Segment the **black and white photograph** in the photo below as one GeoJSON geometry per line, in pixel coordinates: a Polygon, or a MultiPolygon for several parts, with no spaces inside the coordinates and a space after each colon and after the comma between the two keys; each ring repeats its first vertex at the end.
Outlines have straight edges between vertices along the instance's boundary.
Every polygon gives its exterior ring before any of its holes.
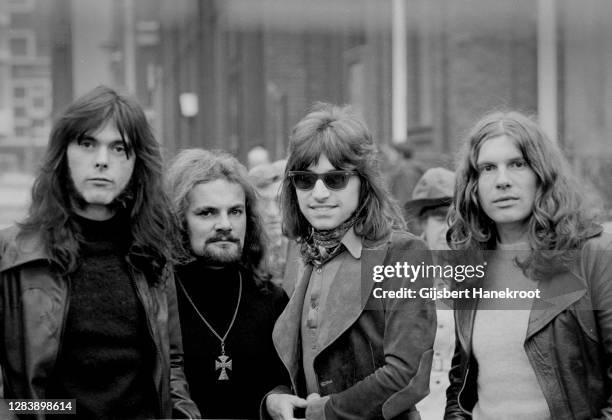
{"type": "Polygon", "coordinates": [[[0,420],[43,419],[478,420],[612,420],[612,0],[0,0],[0,420]]]}

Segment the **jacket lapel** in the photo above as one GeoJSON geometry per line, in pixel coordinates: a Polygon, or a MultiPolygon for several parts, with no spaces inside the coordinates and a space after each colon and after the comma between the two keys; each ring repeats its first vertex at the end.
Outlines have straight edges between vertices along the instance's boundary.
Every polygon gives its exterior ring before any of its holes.
{"type": "MultiPolygon", "coordinates": [[[[471,354],[471,349],[473,330],[475,317],[478,304],[478,299],[474,298],[467,299],[457,300],[454,303],[455,306],[454,311],[456,332],[462,348],[465,349],[467,354],[471,354]]],[[[480,287],[483,283],[478,283],[473,287],[480,287]]]]}
{"type": "Polygon", "coordinates": [[[538,287],[540,291],[540,298],[533,300],[527,332],[526,339],[527,340],[547,325],[552,320],[562,312],[585,295],[587,288],[586,282],[579,276],[570,271],[566,271],[550,278],[539,282],[538,287]]]}
{"type": "Polygon", "coordinates": [[[317,345],[317,353],[315,357],[319,354],[355,323],[363,311],[373,288],[374,282],[369,278],[362,279],[362,266],[367,270],[371,266],[384,264],[388,244],[386,240],[383,244],[371,249],[364,248],[361,258],[357,261],[351,255],[346,255],[337,273],[332,281],[325,306],[333,309],[333,314],[327,314],[327,322],[323,324],[318,334],[317,345]]]}
{"type": "MultiPolygon", "coordinates": [[[[526,336],[526,341],[543,328],[558,315],[582,297],[587,291],[586,283],[578,276],[569,270],[544,281],[539,282],[540,298],[533,301],[526,336]]],[[[456,320],[457,335],[462,347],[470,354],[471,350],[471,340],[473,333],[474,321],[478,304],[478,299],[468,299],[461,301],[455,301],[455,309],[454,313],[456,320]]]]}
{"type": "Polygon", "coordinates": [[[51,259],[46,251],[40,235],[30,235],[18,238],[16,229],[11,228],[11,235],[6,239],[6,248],[0,256],[0,271],[5,271],[18,266],[37,260],[46,260],[51,259]]]}
{"type": "MultiPolygon", "coordinates": [[[[363,311],[373,288],[374,282],[370,279],[361,279],[361,266],[368,267],[384,264],[388,249],[389,241],[385,241],[366,249],[365,244],[363,250],[369,254],[356,261],[351,257],[344,259],[330,286],[326,306],[335,310],[327,319],[330,323],[319,330],[317,355],[331,344],[357,320],[363,311]]],[[[312,265],[307,264],[285,309],[279,317],[273,331],[273,341],[278,354],[288,370],[295,390],[299,370],[301,369],[301,324],[304,301],[312,271],[312,265]]]]}
{"type": "Polygon", "coordinates": [[[279,317],[275,325],[272,336],[274,345],[278,354],[288,370],[290,375],[294,391],[297,391],[297,378],[301,362],[301,348],[300,341],[301,322],[304,300],[312,270],[312,265],[307,265],[292,294],[289,302],[279,317]]]}

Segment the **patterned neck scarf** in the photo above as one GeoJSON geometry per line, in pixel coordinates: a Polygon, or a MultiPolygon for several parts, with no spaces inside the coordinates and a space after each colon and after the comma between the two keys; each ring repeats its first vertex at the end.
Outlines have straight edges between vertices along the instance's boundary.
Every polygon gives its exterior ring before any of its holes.
{"type": "Polygon", "coordinates": [[[355,214],[334,229],[326,230],[317,230],[311,227],[311,233],[307,240],[303,241],[300,250],[303,259],[305,264],[311,264],[316,268],[320,267],[337,255],[341,253],[344,248],[341,241],[346,233],[355,223],[357,218],[355,214]]]}

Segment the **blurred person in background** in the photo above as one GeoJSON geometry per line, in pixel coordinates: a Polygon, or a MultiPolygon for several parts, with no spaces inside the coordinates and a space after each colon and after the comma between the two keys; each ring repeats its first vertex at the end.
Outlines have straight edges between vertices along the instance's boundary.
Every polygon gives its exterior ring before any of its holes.
{"type": "MultiPolygon", "coordinates": [[[[78,418],[198,418],[199,413],[189,394],[182,368],[181,338],[170,250],[166,245],[175,233],[167,199],[162,190],[160,150],[142,109],[134,100],[101,85],[70,105],[55,122],[43,163],[32,188],[32,202],[25,222],[0,232],[0,317],[2,324],[0,340],[0,362],[2,367],[4,397],[22,400],[42,398],[75,399],[78,418]]],[[[5,410],[1,418],[12,418],[5,410]]]]}
{"type": "MultiPolygon", "coordinates": [[[[448,225],[446,219],[449,207],[452,200],[455,178],[454,173],[442,167],[436,167],[427,170],[419,180],[413,192],[412,197],[405,205],[406,212],[419,222],[422,232],[422,236],[432,251],[442,251],[449,250],[446,240],[448,225]]],[[[439,298],[436,302],[437,322],[437,330],[434,345],[434,352],[430,382],[430,394],[417,404],[417,408],[423,420],[435,420],[443,418],[446,401],[446,390],[449,384],[448,375],[451,365],[454,347],[454,321],[452,307],[444,301],[439,298]]],[[[449,287],[439,278],[435,278],[433,287],[440,289],[449,287]]],[[[434,262],[440,265],[444,264],[442,253],[434,252],[434,262]]]]}
{"type": "Polygon", "coordinates": [[[367,419],[398,418],[405,416],[418,416],[414,405],[427,394],[435,329],[435,310],[433,302],[420,299],[375,299],[368,290],[362,290],[361,276],[362,252],[375,250],[375,264],[394,264],[396,257],[414,251],[429,255],[425,243],[402,229],[404,225],[400,210],[388,193],[378,167],[376,150],[369,129],[350,109],[319,103],[293,129],[290,142],[290,153],[281,195],[284,232],[300,243],[302,272],[288,305],[277,321],[273,335],[274,344],[290,374],[291,382],[274,388],[264,401],[267,414],[276,420],[287,420],[301,415],[295,409],[305,409],[305,419],[344,418],[367,419]]]}
{"type": "Polygon", "coordinates": [[[266,164],[270,164],[270,158],[268,150],[262,146],[257,145],[250,149],[247,154],[247,169],[249,170],[259,165],[266,164]]]}
{"type": "Polygon", "coordinates": [[[379,158],[380,162],[381,172],[386,183],[390,190],[391,184],[391,177],[393,172],[400,157],[397,149],[393,147],[386,143],[378,144],[379,154],[379,158]]]}
{"type": "Polygon", "coordinates": [[[266,163],[255,166],[248,173],[250,179],[258,191],[260,211],[263,221],[265,230],[268,236],[268,248],[267,252],[269,264],[269,270],[272,277],[271,281],[278,285],[282,284],[283,277],[288,248],[288,240],[282,233],[280,206],[279,198],[280,194],[280,189],[284,175],[286,160],[279,160],[272,163],[266,163]]]}
{"type": "Polygon", "coordinates": [[[179,152],[167,170],[167,189],[172,201],[173,208],[182,229],[182,246],[177,250],[177,257],[185,263],[177,266],[178,299],[185,355],[185,371],[193,398],[206,418],[258,418],[260,400],[277,382],[286,380],[287,375],[274,349],[271,337],[275,321],[289,300],[282,290],[271,283],[265,264],[266,237],[258,206],[256,189],[248,179],[246,168],[227,152],[190,149],[179,152]]]}
{"type": "Polygon", "coordinates": [[[412,193],[417,183],[423,174],[424,170],[420,163],[413,158],[413,149],[407,142],[392,145],[400,157],[394,162],[393,167],[389,175],[390,183],[390,189],[393,196],[398,202],[403,207],[407,201],[411,199],[412,193]]]}
{"type": "Polygon", "coordinates": [[[507,300],[473,299],[455,303],[456,345],[447,396],[446,419],[577,419],[612,418],[612,241],[612,237],[602,232],[584,198],[582,189],[572,174],[558,146],[549,140],[536,122],[517,112],[498,112],[486,116],[476,123],[468,137],[458,167],[454,198],[449,214],[450,227],[447,238],[452,249],[490,255],[484,278],[471,284],[489,290],[519,289],[525,291],[539,291],[540,295],[528,301],[528,306],[514,307],[507,300]]]}

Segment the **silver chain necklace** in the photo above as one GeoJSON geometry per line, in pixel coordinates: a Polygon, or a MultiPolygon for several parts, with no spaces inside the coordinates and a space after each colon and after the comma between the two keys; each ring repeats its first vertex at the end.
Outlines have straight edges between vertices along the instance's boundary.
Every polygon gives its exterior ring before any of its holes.
{"type": "Polygon", "coordinates": [[[230,357],[225,354],[225,341],[235,322],[240,305],[243,285],[241,273],[238,270],[239,278],[239,294],[235,310],[231,321],[228,328],[222,338],[200,312],[191,298],[179,277],[177,280],[184,294],[196,313],[208,328],[220,342],[221,349],[221,353],[215,360],[215,370],[221,370],[218,380],[230,380],[226,370],[227,369],[232,370],[232,361],[230,357]]]}

